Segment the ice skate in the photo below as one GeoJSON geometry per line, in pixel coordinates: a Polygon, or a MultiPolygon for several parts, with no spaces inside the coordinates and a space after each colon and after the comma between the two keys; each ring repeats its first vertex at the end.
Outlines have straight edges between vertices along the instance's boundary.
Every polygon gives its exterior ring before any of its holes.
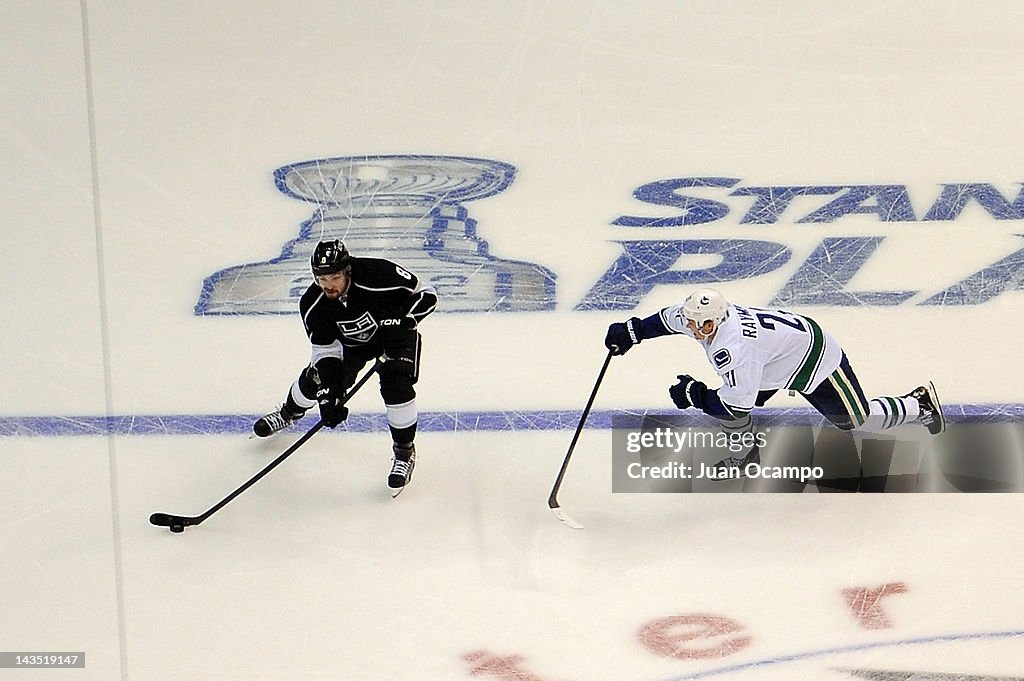
{"type": "Polygon", "coordinates": [[[714,464],[713,469],[716,473],[716,479],[729,479],[742,478],[746,477],[746,466],[752,463],[760,464],[760,459],[759,446],[755,444],[749,453],[742,457],[727,457],[714,464]]]}
{"type": "Polygon", "coordinates": [[[392,467],[388,479],[388,485],[392,492],[392,496],[396,497],[411,482],[415,463],[415,447],[412,442],[405,445],[394,443],[393,448],[394,454],[392,462],[392,467]]]}
{"type": "Polygon", "coordinates": [[[931,435],[937,435],[945,431],[945,420],[939,400],[933,383],[929,382],[928,387],[922,385],[903,397],[916,399],[920,408],[919,422],[926,427],[931,435]]]}
{"type": "Polygon", "coordinates": [[[279,409],[262,417],[255,422],[253,426],[253,431],[255,435],[262,438],[268,437],[281,430],[289,426],[304,415],[300,412],[298,413],[290,411],[284,403],[279,409]]]}

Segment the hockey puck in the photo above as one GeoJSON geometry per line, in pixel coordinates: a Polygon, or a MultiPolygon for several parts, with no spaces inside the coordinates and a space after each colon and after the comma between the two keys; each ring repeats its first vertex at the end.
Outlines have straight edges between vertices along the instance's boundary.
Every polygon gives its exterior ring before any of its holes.
{"type": "Polygon", "coordinates": [[[177,525],[171,525],[169,528],[172,533],[182,533],[184,530],[184,526],[179,524],[177,525]]]}

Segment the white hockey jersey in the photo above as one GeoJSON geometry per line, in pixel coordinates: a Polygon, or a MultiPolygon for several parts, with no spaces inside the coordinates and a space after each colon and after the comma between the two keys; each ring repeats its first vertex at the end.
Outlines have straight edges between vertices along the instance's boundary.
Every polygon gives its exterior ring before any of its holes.
{"type": "MultiPolygon", "coordinates": [[[[844,353],[838,341],[810,318],[788,311],[729,304],[725,318],[711,342],[703,342],[708,359],[724,383],[717,394],[724,405],[738,415],[754,408],[758,392],[764,390],[789,389],[808,394],[838,368],[844,353]]],[[[671,332],[689,334],[681,303],[661,310],[661,321],[671,332]]]]}

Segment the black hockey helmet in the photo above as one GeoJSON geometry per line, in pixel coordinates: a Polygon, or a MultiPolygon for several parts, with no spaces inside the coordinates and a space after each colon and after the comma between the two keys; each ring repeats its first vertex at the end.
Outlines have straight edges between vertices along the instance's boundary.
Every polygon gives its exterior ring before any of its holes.
{"type": "Polygon", "coordinates": [[[337,273],[350,270],[351,264],[351,255],[342,241],[337,240],[331,241],[322,241],[315,247],[310,261],[312,272],[315,276],[337,273]]]}

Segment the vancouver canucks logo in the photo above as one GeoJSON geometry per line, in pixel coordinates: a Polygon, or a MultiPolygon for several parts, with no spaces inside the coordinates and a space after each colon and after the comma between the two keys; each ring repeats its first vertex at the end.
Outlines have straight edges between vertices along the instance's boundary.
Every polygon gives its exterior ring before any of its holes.
{"type": "Polygon", "coordinates": [[[342,239],[354,256],[383,257],[394,260],[419,275],[425,284],[435,287],[439,297],[439,312],[535,311],[555,308],[555,275],[539,264],[491,256],[487,242],[477,235],[477,223],[468,213],[464,203],[501,193],[514,179],[515,167],[495,160],[449,156],[396,155],[328,158],[287,165],[274,172],[277,189],[287,196],[316,206],[312,215],[299,226],[297,237],[285,243],[279,256],[269,261],[238,265],[216,272],[206,279],[194,312],[199,315],[295,314],[299,298],[312,281],[309,258],[319,240],[342,239]]]}

